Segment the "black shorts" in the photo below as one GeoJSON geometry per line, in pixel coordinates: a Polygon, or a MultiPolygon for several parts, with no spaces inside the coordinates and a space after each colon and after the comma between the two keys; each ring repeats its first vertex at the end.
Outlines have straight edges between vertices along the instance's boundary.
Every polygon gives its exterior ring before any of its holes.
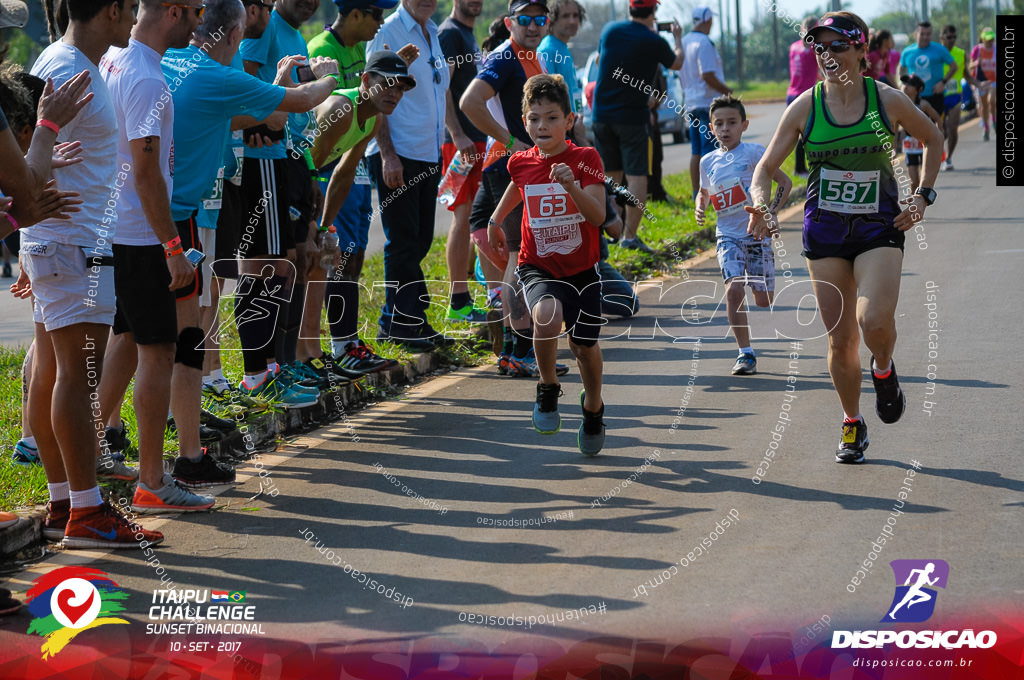
{"type": "MultiPolygon", "coordinates": [[[[202,245],[198,233],[198,228],[195,211],[189,218],[175,223],[181,240],[181,247],[185,252],[192,248],[202,252],[202,245]]],[[[184,300],[201,294],[203,290],[203,278],[198,267],[194,273],[193,283],[172,291],[178,300],[184,300]]]]}
{"type": "Polygon", "coordinates": [[[624,171],[625,175],[644,176],[650,175],[651,165],[651,148],[650,127],[646,122],[635,124],[624,124],[593,122],[593,129],[596,145],[604,164],[604,172],[624,171]]]}
{"type": "Polygon", "coordinates": [[[546,297],[551,297],[561,302],[565,327],[571,342],[586,347],[595,345],[598,339],[601,327],[605,322],[601,315],[601,279],[596,266],[568,277],[558,278],[534,265],[524,264],[517,267],[516,272],[520,282],[523,286],[528,308],[532,311],[533,307],[546,297]]]}
{"type": "Polygon", "coordinates": [[[811,260],[823,259],[827,257],[839,257],[853,262],[859,255],[870,250],[887,247],[899,248],[901,252],[904,251],[905,237],[905,232],[894,229],[870,241],[851,242],[847,244],[844,243],[836,253],[829,255],[821,255],[805,250],[801,253],[806,259],[811,260]]]}
{"type": "Polygon", "coordinates": [[[906,164],[909,167],[918,167],[922,165],[923,154],[916,153],[914,154],[905,154],[906,164]]]}
{"type": "Polygon", "coordinates": [[[223,187],[222,202],[215,233],[215,260],[212,264],[214,275],[221,278],[237,278],[237,266],[236,257],[240,246],[239,237],[239,232],[242,221],[241,204],[241,187],[225,180],[223,187]]]}
{"type": "Polygon", "coordinates": [[[135,344],[146,345],[176,343],[178,337],[175,295],[168,287],[171,279],[162,245],[135,246],[114,244],[112,248],[114,261],[114,282],[116,298],[116,308],[113,326],[114,335],[131,332],[135,344]]]}
{"type": "Polygon", "coordinates": [[[307,166],[304,158],[295,159],[290,156],[285,159],[288,174],[289,194],[289,218],[293,233],[293,242],[297,244],[305,242],[308,236],[310,222],[314,219],[313,212],[315,205],[315,199],[312,185],[314,180],[307,166]]]}
{"type": "Polygon", "coordinates": [[[941,117],[945,113],[945,97],[944,93],[940,93],[921,97],[930,104],[941,117]]]}
{"type": "Polygon", "coordinates": [[[271,256],[284,257],[288,251],[294,249],[294,235],[290,220],[288,207],[289,185],[288,159],[266,159],[244,158],[242,179],[240,211],[242,218],[239,231],[239,257],[244,259],[271,256]]]}

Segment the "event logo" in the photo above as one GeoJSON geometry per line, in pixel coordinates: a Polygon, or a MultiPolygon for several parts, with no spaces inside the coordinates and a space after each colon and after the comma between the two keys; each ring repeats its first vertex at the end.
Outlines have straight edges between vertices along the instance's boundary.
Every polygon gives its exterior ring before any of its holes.
{"type": "Polygon", "coordinates": [[[894,597],[886,614],[880,622],[897,622],[906,623],[927,621],[932,615],[936,606],[937,592],[934,587],[945,589],[949,573],[949,563],[939,559],[913,560],[893,560],[890,564],[893,570],[896,584],[894,597]]]}
{"type": "Polygon", "coordinates": [[[129,624],[127,620],[110,615],[125,610],[122,602],[130,595],[107,576],[106,572],[87,567],[70,566],[60,568],[39,577],[27,594],[27,609],[34,617],[26,633],[40,635],[46,639],[41,647],[43,660],[56,655],[82,631],[108,624],[129,624]]]}

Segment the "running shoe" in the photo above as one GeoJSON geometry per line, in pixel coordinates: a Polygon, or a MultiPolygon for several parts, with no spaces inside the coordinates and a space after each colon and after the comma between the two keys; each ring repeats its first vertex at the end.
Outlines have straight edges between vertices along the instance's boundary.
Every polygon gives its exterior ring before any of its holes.
{"type": "Polygon", "coordinates": [[[321,378],[314,372],[309,371],[305,365],[299,362],[295,362],[290,364],[281,364],[278,372],[275,376],[275,380],[284,381],[296,386],[304,388],[308,392],[314,392],[318,393],[326,384],[321,385],[321,378]]]}
{"type": "Polygon", "coordinates": [[[990,133],[988,127],[984,127],[983,137],[983,141],[987,142],[990,141],[990,133]]]}
{"type": "Polygon", "coordinates": [[[164,473],[163,478],[163,484],[161,488],[153,490],[140,480],[133,497],[132,506],[133,511],[140,514],[156,514],[168,512],[191,512],[208,510],[214,506],[214,498],[210,496],[195,494],[173,479],[171,475],[164,473]]]}
{"type": "MultiPolygon", "coordinates": [[[[506,370],[506,374],[515,377],[527,377],[538,378],[540,374],[538,369],[534,351],[532,347],[524,358],[518,358],[513,355],[509,356],[506,370]]],[[[565,375],[570,371],[568,365],[556,362],[555,368],[557,377],[565,375]]]]}
{"type": "Polygon", "coordinates": [[[200,422],[203,426],[228,433],[233,432],[236,428],[236,424],[233,420],[222,418],[211,412],[205,409],[200,409],[200,422]]]}
{"type": "Polygon", "coordinates": [[[270,407],[270,403],[265,399],[252,396],[235,387],[230,385],[227,391],[221,393],[217,393],[208,386],[204,385],[203,392],[203,397],[213,403],[225,406],[229,406],[237,417],[237,408],[245,410],[263,411],[270,407]]]}
{"type": "Polygon", "coordinates": [[[889,375],[884,378],[877,378],[874,371],[874,357],[869,365],[876,393],[876,414],[883,423],[892,424],[898,421],[904,412],[906,403],[905,396],[899,384],[894,362],[890,364],[891,368],[889,375]]]}
{"type": "Polygon", "coordinates": [[[751,353],[740,353],[731,371],[732,375],[752,375],[757,373],[756,369],[757,363],[755,355],[751,353]]]}
{"type": "Polygon", "coordinates": [[[497,371],[499,375],[508,375],[509,371],[509,362],[511,355],[503,352],[498,355],[497,366],[497,371]]]}
{"type": "Polygon", "coordinates": [[[163,541],[162,533],[145,529],[131,522],[107,502],[100,505],[81,508],[71,508],[64,537],[61,546],[68,549],[85,548],[106,548],[121,549],[138,548],[144,540],[150,545],[156,545],[163,541]]]}
{"type": "Polygon", "coordinates": [[[653,254],[654,250],[652,249],[638,237],[631,239],[623,239],[619,242],[619,246],[626,249],[635,249],[648,254],[653,254]]]}
{"type": "Polygon", "coordinates": [[[12,597],[11,590],[0,588],[0,616],[10,615],[21,609],[22,603],[18,600],[12,597]]]}
{"type": "Polygon", "coordinates": [[[869,444],[866,424],[862,417],[854,421],[843,420],[841,441],[836,453],[836,463],[860,463],[864,461],[864,452],[869,444]]]}
{"type": "Polygon", "coordinates": [[[450,306],[447,318],[450,320],[472,323],[483,323],[487,321],[486,312],[477,308],[470,304],[458,309],[450,306]]]}
{"type": "Polygon", "coordinates": [[[389,369],[398,365],[398,361],[393,359],[386,359],[375,354],[370,347],[362,339],[357,339],[346,344],[342,355],[333,360],[340,368],[358,375],[364,375],[389,369]]]}
{"type": "Polygon", "coordinates": [[[123,460],[119,460],[112,455],[110,451],[102,451],[97,459],[96,471],[97,477],[105,479],[112,479],[126,481],[135,481],[138,477],[138,469],[127,465],[123,460]]]}
{"type": "Polygon", "coordinates": [[[587,411],[583,406],[585,399],[585,390],[580,391],[580,404],[583,415],[583,421],[578,431],[578,447],[581,453],[588,456],[597,455],[603,448],[606,438],[605,431],[606,427],[603,421],[604,407],[603,402],[599,411],[595,413],[587,411]]]}
{"type": "Polygon", "coordinates": [[[336,384],[350,382],[355,379],[361,377],[362,374],[351,371],[340,366],[333,356],[325,352],[319,357],[315,357],[305,361],[306,365],[316,371],[322,372],[329,380],[336,384]]]}
{"type": "Polygon", "coordinates": [[[953,171],[954,167],[952,163],[947,160],[944,160],[941,165],[941,171],[953,171]]]}
{"type": "Polygon", "coordinates": [[[280,381],[267,377],[256,387],[251,389],[245,386],[244,382],[238,384],[238,390],[244,395],[256,399],[261,399],[281,405],[287,408],[301,408],[315,405],[318,401],[318,397],[313,395],[309,391],[301,389],[284,381],[280,381]]]}
{"type": "Polygon", "coordinates": [[[501,288],[490,290],[489,289],[487,297],[487,307],[491,309],[500,311],[502,309],[501,288]]]}
{"type": "Polygon", "coordinates": [[[215,379],[209,380],[204,379],[203,386],[204,392],[209,391],[218,396],[223,395],[231,389],[231,384],[225,377],[220,377],[215,379]]]}
{"type": "Polygon", "coordinates": [[[58,501],[49,501],[46,508],[46,516],[43,524],[42,531],[43,536],[49,540],[58,541],[64,538],[66,528],[70,515],[70,500],[66,499],[58,501]]]}
{"type": "Polygon", "coordinates": [[[236,478],[235,470],[219,465],[208,453],[207,449],[203,447],[201,460],[195,462],[179,455],[175,460],[171,474],[174,480],[189,488],[207,488],[215,486],[234,483],[236,478]]]}
{"type": "Polygon", "coordinates": [[[17,524],[20,518],[16,513],[10,512],[0,512],[0,530],[17,524]]]}
{"type": "Polygon", "coordinates": [[[560,430],[561,422],[558,410],[558,398],[563,395],[560,384],[537,384],[536,399],[533,410],[532,423],[534,428],[538,433],[547,435],[556,433],[560,430]]]}
{"type": "Polygon", "coordinates": [[[41,465],[37,448],[32,446],[24,439],[20,439],[15,446],[12,456],[12,462],[21,466],[41,465]]]}
{"type": "Polygon", "coordinates": [[[430,352],[438,348],[433,341],[427,339],[418,337],[408,338],[403,338],[393,337],[382,333],[377,336],[378,342],[391,342],[402,347],[412,353],[421,353],[430,352]]]}

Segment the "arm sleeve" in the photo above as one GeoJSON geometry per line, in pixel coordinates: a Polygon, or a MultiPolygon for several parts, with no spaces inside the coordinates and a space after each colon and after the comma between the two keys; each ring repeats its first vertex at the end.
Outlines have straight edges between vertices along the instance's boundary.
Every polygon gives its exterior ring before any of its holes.
{"type": "Polygon", "coordinates": [[[171,95],[164,79],[146,78],[132,84],[123,98],[125,134],[129,141],[148,137],[158,137],[170,140],[173,134],[172,130],[164,130],[163,112],[171,109],[171,95]],[[163,101],[163,107],[156,106],[163,101]]]}
{"type": "Polygon", "coordinates": [[[239,115],[249,115],[259,120],[264,119],[279,107],[287,92],[284,87],[265,82],[243,71],[229,68],[224,70],[225,76],[222,88],[215,96],[225,110],[231,112],[232,117],[239,115]]]}
{"type": "Polygon", "coordinates": [[[513,60],[512,54],[505,51],[492,53],[488,56],[476,78],[480,79],[489,84],[496,92],[500,92],[509,72],[508,64],[511,64],[513,60]]]}

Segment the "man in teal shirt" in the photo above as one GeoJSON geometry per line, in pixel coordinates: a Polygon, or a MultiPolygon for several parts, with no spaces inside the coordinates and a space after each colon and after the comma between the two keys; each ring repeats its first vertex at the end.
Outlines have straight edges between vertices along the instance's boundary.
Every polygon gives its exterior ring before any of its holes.
{"type": "Polygon", "coordinates": [[[574,38],[586,16],[585,8],[574,0],[552,0],[549,4],[550,15],[549,32],[542,40],[538,48],[538,54],[548,73],[562,75],[568,87],[573,111],[577,119],[573,128],[573,136],[578,145],[589,146],[583,121],[583,95],[578,83],[572,54],[567,43],[574,38]]]}

